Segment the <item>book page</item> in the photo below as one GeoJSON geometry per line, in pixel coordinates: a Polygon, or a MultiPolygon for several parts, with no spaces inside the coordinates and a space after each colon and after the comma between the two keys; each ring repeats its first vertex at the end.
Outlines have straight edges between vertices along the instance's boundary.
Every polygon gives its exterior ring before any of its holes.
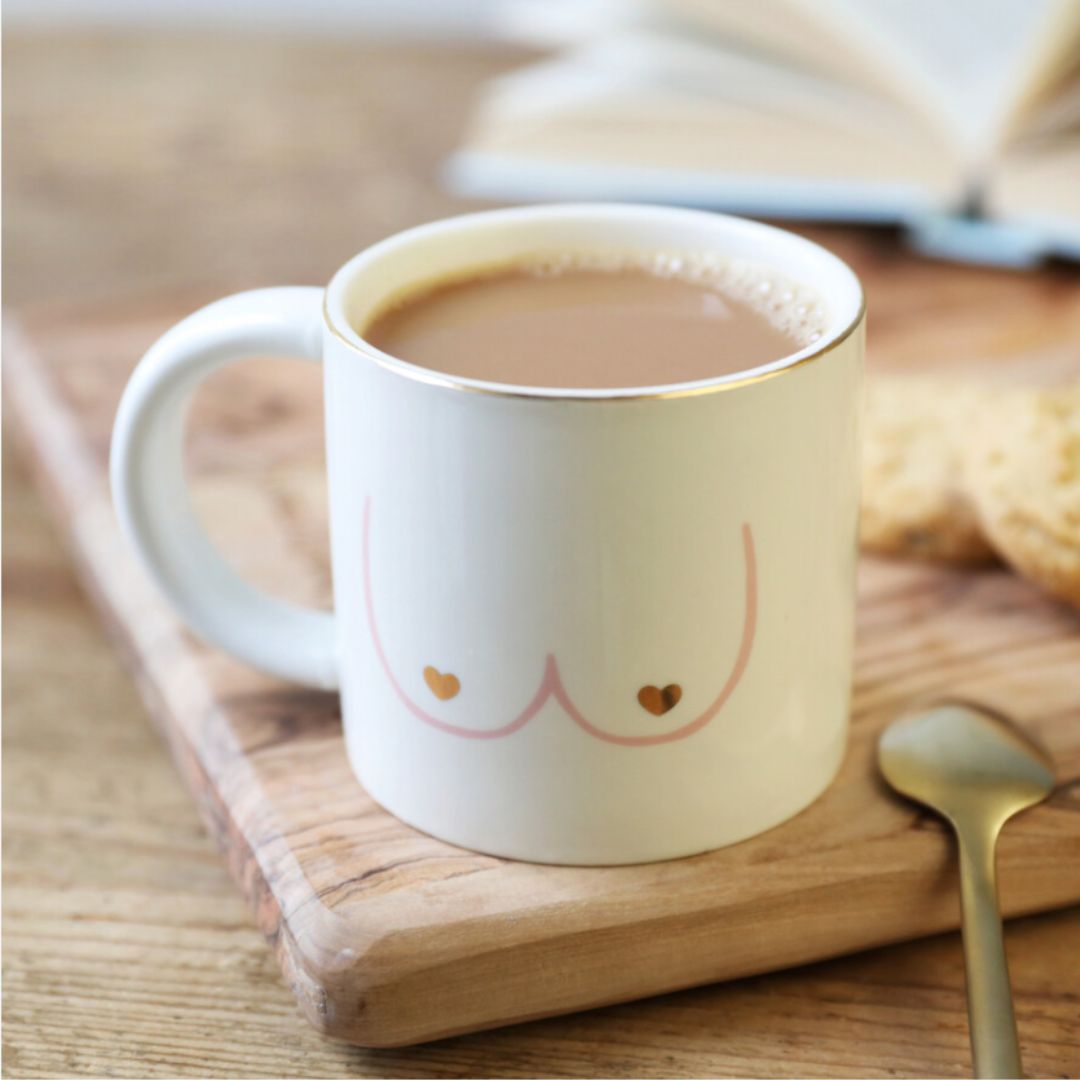
{"type": "Polygon", "coordinates": [[[650,0],[657,15],[671,19],[670,29],[689,31],[700,44],[758,53],[778,64],[816,73],[833,81],[844,82],[888,96],[896,96],[896,80],[883,71],[880,59],[870,55],[850,38],[828,4],[808,5],[799,0],[703,0],[650,0]]]}
{"type": "MultiPolygon", "coordinates": [[[[903,109],[890,102],[814,76],[716,48],[652,35],[614,37],[566,57],[501,77],[490,84],[468,134],[467,153],[506,170],[506,162],[517,160],[536,170],[553,162],[577,167],[582,175],[600,167],[609,178],[651,169],[658,193],[664,192],[661,174],[697,174],[745,183],[784,184],[785,198],[799,198],[799,185],[811,181],[840,190],[846,184],[864,192],[904,190],[921,193],[915,201],[940,205],[960,197],[957,162],[948,145],[935,139],[903,109]]],[[[871,196],[858,203],[873,216],[871,196]]]]}
{"type": "Polygon", "coordinates": [[[868,89],[904,103],[956,145],[975,169],[994,153],[1018,115],[1075,52],[1080,40],[1080,0],[771,0],[651,0],[656,9],[677,17],[732,44],[773,53],[777,58],[868,89]]]}
{"type": "Polygon", "coordinates": [[[1055,85],[1046,89],[1042,98],[1033,105],[988,174],[984,195],[987,212],[1004,220],[1028,226],[1042,234],[1048,249],[1080,257],[1080,56],[1074,56],[1072,70],[1066,70],[1055,85]]]}
{"type": "Polygon", "coordinates": [[[833,23],[860,41],[870,54],[879,54],[894,78],[901,80],[911,103],[944,124],[974,167],[980,165],[1000,147],[1015,112],[1046,76],[1072,53],[1080,28],[1080,0],[897,0],[800,0],[817,7],[831,9],[833,23]]]}
{"type": "MultiPolygon", "coordinates": [[[[1065,73],[1056,85],[1045,87],[1041,98],[1029,104],[1020,124],[1013,130],[1013,144],[1045,138],[1069,131],[1080,131],[1080,49],[1073,70],[1065,73]]],[[[1080,176],[1076,180],[1080,186],[1080,176]]]]}
{"type": "MultiPolygon", "coordinates": [[[[811,73],[776,65],[762,58],[661,34],[624,33],[497,78],[489,83],[480,110],[497,110],[509,120],[527,114],[564,112],[572,118],[576,105],[601,100],[616,102],[631,92],[637,97],[655,96],[684,101],[689,109],[701,104],[739,103],[763,112],[788,114],[793,121],[825,124],[850,130],[853,136],[868,138],[880,131],[903,143],[928,143],[928,133],[909,111],[862,88],[840,84],[811,73]]],[[[950,156],[948,143],[935,144],[934,154],[950,156]]]]}
{"type": "Polygon", "coordinates": [[[1035,145],[1009,150],[990,178],[985,198],[988,211],[997,217],[1038,230],[1044,237],[1048,249],[1080,258],[1080,131],[1074,131],[1056,140],[1044,140],[1035,145]]]}

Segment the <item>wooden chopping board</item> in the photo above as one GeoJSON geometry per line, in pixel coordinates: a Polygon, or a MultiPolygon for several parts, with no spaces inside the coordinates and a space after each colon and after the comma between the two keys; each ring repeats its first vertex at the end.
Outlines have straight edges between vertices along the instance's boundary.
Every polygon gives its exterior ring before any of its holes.
{"type": "MultiPolygon", "coordinates": [[[[956,927],[960,922],[950,840],[936,819],[890,796],[874,772],[875,736],[899,706],[946,692],[986,700],[1013,714],[1044,742],[1056,760],[1059,784],[1053,798],[1007,826],[998,856],[1004,909],[1011,916],[1080,902],[1080,619],[1000,568],[965,572],[866,558],[861,566],[859,628],[851,742],[842,773],[827,794],[797,818],[754,840],[708,855],[643,867],[589,869],[540,867],[469,853],[417,833],[377,808],[353,778],[345,758],[336,697],[281,684],[193,641],[145,579],[117,532],[107,489],[107,448],[112,417],[125,379],[142,351],[173,321],[210,297],[194,296],[114,310],[39,311],[8,323],[4,370],[7,394],[30,457],[69,536],[84,579],[128,659],[142,692],[307,1016],[324,1032],[371,1047],[410,1043],[783,967],[956,927]]],[[[259,359],[216,375],[202,392],[192,417],[191,453],[195,498],[215,537],[261,583],[301,602],[327,603],[329,598],[319,372],[313,365],[259,359]]],[[[998,311],[996,379],[1079,371],[1080,308],[1075,291],[1050,289],[1044,310],[998,311]],[[1001,320],[1007,318],[1014,346],[1002,348],[1001,320]]],[[[911,294],[893,298],[877,338],[871,288],[871,353],[881,367],[912,367],[912,350],[936,344],[964,367],[987,337],[976,307],[936,299],[935,334],[908,318],[929,301],[911,294]]]]}

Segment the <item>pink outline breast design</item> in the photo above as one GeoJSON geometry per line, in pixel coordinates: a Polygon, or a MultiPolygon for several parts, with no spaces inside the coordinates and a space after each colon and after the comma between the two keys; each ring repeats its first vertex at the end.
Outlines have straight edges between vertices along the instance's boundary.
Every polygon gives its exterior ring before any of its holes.
{"type": "Polygon", "coordinates": [[[745,601],[742,637],[736,657],[727,679],[714,701],[698,716],[672,731],[649,735],[621,735],[603,731],[581,714],[565,689],[554,653],[547,655],[540,686],[521,713],[504,725],[487,729],[471,729],[450,723],[427,712],[413,701],[394,674],[384,648],[375,618],[371,576],[370,541],[371,498],[367,497],[364,507],[362,553],[366,614],[377,658],[394,691],[405,707],[416,717],[430,726],[445,733],[469,739],[492,739],[505,737],[523,728],[541,709],[549,698],[553,698],[576,725],[591,736],[609,743],[631,747],[653,746],[686,738],[705,727],[719,712],[737,687],[746,668],[753,648],[757,617],[757,575],[754,542],[749,524],[743,524],[742,532],[745,567],[745,601]]]}

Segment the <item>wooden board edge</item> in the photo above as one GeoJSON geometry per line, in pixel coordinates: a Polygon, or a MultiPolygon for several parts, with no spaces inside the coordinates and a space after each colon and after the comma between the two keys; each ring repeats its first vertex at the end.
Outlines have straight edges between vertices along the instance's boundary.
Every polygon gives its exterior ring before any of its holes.
{"type": "MultiPolygon", "coordinates": [[[[352,957],[342,960],[341,919],[317,920],[314,936],[302,946],[293,937],[239,823],[233,817],[197,751],[173,726],[159,721],[170,713],[169,703],[140,666],[138,647],[92,573],[93,557],[79,531],[80,520],[94,510],[111,512],[111,502],[99,474],[88,464],[77,469],[74,478],[61,473],[56,463],[60,454],[89,457],[42,364],[34,361],[34,348],[9,316],[6,327],[4,381],[17,433],[75,561],[79,575],[135,679],[143,699],[160,729],[213,837],[226,855],[230,872],[247,899],[306,1018],[323,1033],[368,1047],[400,1046],[605,1005],[775,969],[779,965],[760,959],[718,967],[706,962],[675,980],[661,981],[636,976],[624,986],[601,995],[542,986],[519,1007],[500,1016],[469,1014],[462,991],[485,977],[484,967],[499,950],[469,962],[455,961],[451,975],[437,963],[404,973],[396,955],[424,944],[409,927],[385,924],[352,957]],[[405,1023],[411,1003],[424,1001],[433,986],[458,997],[458,1012],[422,1010],[405,1023]]],[[[810,948],[796,955],[795,963],[806,963],[953,929],[959,924],[955,904],[926,917],[925,910],[898,925],[893,912],[841,950],[810,948]]],[[[735,943],[761,916],[732,924],[729,912],[683,913],[656,922],[649,937],[656,949],[677,934],[693,939],[711,933],[714,950],[722,938],[735,943]]],[[[610,963],[611,937],[600,947],[568,932],[514,948],[516,966],[540,968],[544,951],[574,946],[589,964],[610,963]]],[[[1049,902],[1010,904],[1011,917],[1078,902],[1080,894],[1075,883],[1049,902]]],[[[934,888],[931,874],[907,874],[907,880],[891,882],[887,891],[912,898],[934,888]]],[[[641,923],[605,929],[605,935],[625,933],[625,949],[634,948],[647,968],[639,939],[641,923]]],[[[1080,850],[1060,852],[1063,858],[1077,860],[1080,850]]]]}
{"type": "Polygon", "coordinates": [[[310,971],[285,922],[277,902],[246,836],[227,806],[194,747],[163,719],[169,715],[169,705],[139,663],[139,648],[93,574],[93,556],[80,541],[80,516],[89,517],[103,502],[111,515],[111,499],[98,474],[85,462],[90,458],[58,399],[17,315],[4,313],[3,388],[17,443],[72,560],[78,581],[100,617],[106,634],[132,679],[154,725],[162,737],[212,839],[224,856],[228,870],[253,912],[256,924],[273,950],[302,1013],[318,1029],[324,1029],[322,1019],[327,1013],[324,989],[310,971]],[[61,455],[76,466],[76,479],[65,479],[55,463],[61,455]]]}

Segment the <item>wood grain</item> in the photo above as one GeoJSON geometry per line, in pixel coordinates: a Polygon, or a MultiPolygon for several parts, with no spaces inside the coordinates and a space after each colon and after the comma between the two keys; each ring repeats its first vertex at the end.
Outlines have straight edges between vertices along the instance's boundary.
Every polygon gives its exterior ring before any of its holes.
{"type": "MultiPolygon", "coordinates": [[[[5,704],[18,722],[13,763],[7,725],[5,807],[23,807],[5,850],[5,1073],[485,1075],[785,1075],[961,1074],[967,1068],[958,944],[953,936],[813,968],[401,1052],[358,1052],[319,1041],[297,1026],[271,970],[243,925],[169,775],[132,719],[131,698],[97,639],[23,482],[22,513],[11,528],[8,480],[4,534],[24,537],[6,580],[26,580],[15,628],[6,616],[6,669],[5,704]]],[[[7,297],[29,305],[40,292],[96,298],[192,283],[188,307],[227,288],[326,276],[345,248],[455,206],[429,180],[438,154],[449,143],[469,86],[507,58],[262,41],[66,35],[4,43],[15,61],[15,100],[7,93],[5,140],[26,151],[4,170],[8,200],[7,297]],[[345,146],[321,123],[309,146],[322,163],[292,190],[317,188],[336,213],[315,215],[309,241],[300,245],[274,191],[255,182],[270,169],[286,174],[293,156],[286,137],[264,138],[259,130],[291,133],[316,104],[339,120],[356,113],[357,138],[345,146]],[[252,87],[251,107],[208,123],[215,100],[239,83],[252,87]],[[393,124],[370,123],[386,90],[393,90],[393,124]],[[360,160],[381,162],[381,179],[358,183],[360,160]],[[214,193],[189,181],[194,162],[220,186],[214,193]],[[357,222],[352,238],[341,235],[340,206],[357,222]],[[256,102],[268,125],[249,123],[256,102]],[[49,139],[62,120],[67,141],[49,139]]],[[[885,236],[822,230],[818,235],[855,263],[871,287],[871,352],[894,365],[931,367],[944,352],[961,365],[1022,355],[1025,377],[1076,369],[1076,277],[1064,271],[1026,277],[924,264],[905,255],[885,236]]],[[[313,458],[288,479],[280,466],[313,438],[281,402],[314,391],[267,367],[263,394],[248,402],[232,397],[231,420],[200,418],[224,426],[228,440],[205,428],[192,449],[203,470],[202,498],[210,510],[241,496],[267,519],[299,521],[291,586],[298,597],[319,594],[322,538],[308,484],[313,458]],[[257,429],[282,417],[280,458],[267,460],[257,429]]],[[[1069,960],[1080,941],[1075,915],[1027,920],[1008,932],[1029,1070],[1067,1075],[1077,1070],[1077,974],[1069,960]]],[[[172,301],[131,332],[129,361],[177,305],[172,301]]],[[[265,708],[260,730],[304,729],[291,704],[282,717],[265,708]]],[[[914,680],[901,651],[873,677],[914,680]]],[[[937,585],[908,589],[916,619],[926,614],[937,585]]],[[[1017,678],[1016,695],[1040,679],[1035,669],[1017,678]]],[[[83,428],[104,431],[107,404],[83,428]]],[[[84,353],[84,372],[71,378],[94,379],[92,359],[84,353]]],[[[989,645],[1008,656],[1009,636],[989,645]]]]}
{"type": "MultiPolygon", "coordinates": [[[[3,1075],[11,1077],[99,1076],[142,1077],[697,1076],[813,1077],[968,1076],[960,938],[954,933],[793,970],[400,1050],[367,1051],[322,1038],[303,1021],[273,959],[197,815],[195,808],[74,576],[67,553],[10,443],[4,456],[5,545],[3,1075]]],[[[1030,1076],[1080,1076],[1080,910],[1015,920],[1005,929],[1025,1061],[1030,1076]]]]}
{"type": "MultiPolygon", "coordinates": [[[[537,867],[469,853],[416,833],[381,811],[355,782],[344,755],[336,697],[284,686],[192,641],[133,563],[119,535],[105,484],[109,420],[134,357],[178,314],[96,307],[89,311],[39,313],[9,331],[6,371],[9,398],[93,593],[121,643],[167,739],[310,1022],[326,1033],[376,1047],[414,1042],[788,966],[956,926],[957,912],[950,845],[938,822],[883,792],[872,760],[876,736],[885,720],[913,700],[947,692],[990,701],[1021,718],[1056,757],[1061,783],[1054,797],[1013,824],[1000,846],[1003,905],[1009,914],[1080,901],[1080,727],[1075,722],[1080,643],[1075,614],[1051,603],[1003,570],[972,573],[867,559],[862,564],[853,732],[847,760],[833,789],[800,817],[754,840],[711,854],[654,866],[602,869],[537,867]]],[[[210,512],[224,547],[268,582],[291,581],[297,600],[326,603],[329,584],[324,545],[313,541],[323,520],[319,391],[304,366],[277,361],[270,370],[240,365],[204,391],[191,452],[197,502],[210,512]],[[266,486],[233,469],[236,442],[255,440],[266,486]],[[250,402],[261,424],[235,423],[238,401],[250,402]]]]}

